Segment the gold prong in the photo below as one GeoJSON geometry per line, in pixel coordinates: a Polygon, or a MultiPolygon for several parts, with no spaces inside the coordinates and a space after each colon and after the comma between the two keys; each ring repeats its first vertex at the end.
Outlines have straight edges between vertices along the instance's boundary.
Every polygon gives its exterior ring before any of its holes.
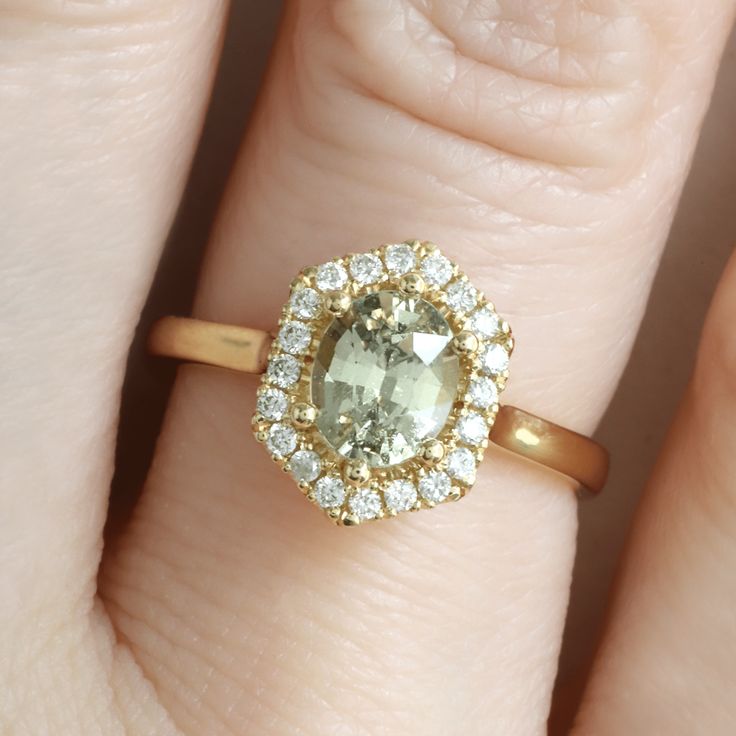
{"type": "MultiPolygon", "coordinates": [[[[329,518],[336,522],[340,519],[341,511],[340,507],[336,507],[327,510],[327,514],[329,518]]],[[[314,499],[309,499],[312,500],[314,499]]]]}
{"type": "Polygon", "coordinates": [[[343,292],[338,291],[334,292],[330,292],[325,295],[323,303],[326,311],[335,316],[340,316],[344,314],[349,310],[351,302],[349,295],[343,292]]]}
{"type": "Polygon", "coordinates": [[[370,470],[367,464],[361,461],[353,461],[346,464],[344,468],[344,476],[347,483],[355,487],[364,485],[370,480],[370,470]]]}
{"type": "Polygon", "coordinates": [[[444,457],[445,453],[445,449],[443,443],[436,439],[430,439],[425,441],[419,451],[419,457],[423,464],[428,467],[433,467],[438,465],[444,457]]]}
{"type": "Polygon", "coordinates": [[[293,423],[300,428],[307,428],[313,425],[317,416],[317,409],[312,405],[305,402],[301,402],[294,405],[291,410],[291,418],[293,423]]]}
{"type": "Polygon", "coordinates": [[[437,252],[439,249],[437,245],[430,241],[420,241],[420,255],[426,256],[437,252]]]}
{"type": "Polygon", "coordinates": [[[360,519],[354,514],[347,513],[341,516],[338,522],[345,526],[356,526],[360,524],[360,519]]]}
{"type": "Polygon", "coordinates": [[[471,355],[477,352],[479,346],[479,342],[477,336],[471,332],[467,331],[462,331],[454,337],[452,346],[454,351],[458,355],[471,355]]]}
{"type": "Polygon", "coordinates": [[[405,275],[400,279],[399,284],[400,290],[409,296],[420,296],[426,289],[426,284],[423,278],[418,273],[410,273],[405,275]]]}
{"type": "Polygon", "coordinates": [[[264,443],[267,439],[268,437],[268,432],[264,430],[259,430],[255,432],[255,436],[256,440],[260,443],[264,443]]]}

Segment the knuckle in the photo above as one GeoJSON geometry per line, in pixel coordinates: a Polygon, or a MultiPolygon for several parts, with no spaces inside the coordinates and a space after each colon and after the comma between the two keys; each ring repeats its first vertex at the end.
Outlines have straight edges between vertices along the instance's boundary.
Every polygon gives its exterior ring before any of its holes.
{"type": "Polygon", "coordinates": [[[454,0],[450,2],[379,0],[337,0],[328,4],[329,22],[351,57],[345,68],[363,89],[426,122],[515,155],[559,164],[602,165],[617,163],[623,154],[629,159],[635,151],[635,130],[649,100],[641,71],[656,48],[645,21],[635,16],[610,17],[581,9],[577,2],[504,4],[482,0],[454,0]],[[632,145],[609,145],[630,136],[632,145]]]}

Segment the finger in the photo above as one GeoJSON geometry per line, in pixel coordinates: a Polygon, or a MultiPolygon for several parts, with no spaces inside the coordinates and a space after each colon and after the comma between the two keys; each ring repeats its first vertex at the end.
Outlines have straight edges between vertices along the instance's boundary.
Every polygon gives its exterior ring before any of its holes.
{"type": "MultiPolygon", "coordinates": [[[[0,629],[9,646],[32,658],[28,642],[33,625],[54,631],[73,612],[88,613],[95,584],[114,445],[117,404],[129,341],[182,189],[212,77],[223,12],[222,2],[166,2],[64,3],[36,1],[0,3],[0,228],[3,244],[0,253],[0,351],[3,357],[0,373],[0,444],[3,448],[0,499],[0,629]]],[[[22,667],[1,644],[3,662],[22,667]]]]}
{"type": "Polygon", "coordinates": [[[733,324],[736,313],[736,257],[732,257],[708,315],[695,371],[638,513],[618,585],[609,625],[579,719],[579,733],[606,733],[729,734],[736,728],[736,709],[732,696],[736,682],[733,647],[736,636],[736,588],[733,571],[736,560],[736,462],[733,451],[736,435],[733,417],[736,410],[736,347],[733,324]]]}
{"type": "MultiPolygon", "coordinates": [[[[584,431],[595,425],[626,358],[710,88],[727,20],[725,4],[699,5],[696,11],[672,2],[663,21],[653,5],[585,4],[411,3],[352,1],[339,3],[305,2],[291,5],[253,129],[234,176],[204,275],[198,310],[202,317],[271,328],[284,294],[280,289],[304,265],[394,239],[425,235],[444,245],[509,317],[518,339],[508,400],[584,431]],[[549,64],[531,61],[549,48],[549,64]],[[442,53],[453,42],[461,53],[442,53]],[[664,61],[677,57],[677,72],[664,61]],[[521,57],[505,50],[524,47],[521,57]]],[[[255,381],[190,367],[182,372],[147,489],[130,529],[106,567],[103,591],[114,622],[178,723],[190,730],[324,733],[342,729],[366,733],[539,733],[546,717],[566,603],[575,532],[575,503],[565,482],[498,455],[488,461],[471,496],[458,505],[350,531],[331,527],[305,503],[245,434],[255,381]]]]}

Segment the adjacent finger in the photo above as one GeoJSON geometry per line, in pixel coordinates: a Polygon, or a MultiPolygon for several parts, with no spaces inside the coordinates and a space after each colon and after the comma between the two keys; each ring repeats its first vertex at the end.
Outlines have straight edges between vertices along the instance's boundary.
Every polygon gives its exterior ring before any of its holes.
{"type": "Polygon", "coordinates": [[[736,581],[733,572],[736,560],[736,428],[736,335],[733,326],[736,315],[736,257],[732,257],[709,312],[694,374],[640,508],[617,587],[609,624],[578,721],[579,734],[732,734],[736,728],[734,641],[736,637],[736,581]]]}
{"type": "MultiPolygon", "coordinates": [[[[178,203],[202,118],[215,65],[224,8],[220,1],[59,2],[39,0],[4,0],[0,5],[0,294],[2,313],[0,320],[0,445],[3,449],[0,495],[0,708],[3,725],[12,722],[27,693],[54,692],[54,698],[32,697],[38,713],[55,702],[68,714],[81,696],[69,678],[59,677],[56,659],[79,664],[89,628],[113,458],[118,402],[128,347],[158,256],[178,203]],[[63,626],[73,630],[74,647],[59,635],[63,626]],[[46,666],[36,667],[42,648],[46,666]]],[[[78,726],[76,733],[93,733],[93,728],[78,726]]]]}

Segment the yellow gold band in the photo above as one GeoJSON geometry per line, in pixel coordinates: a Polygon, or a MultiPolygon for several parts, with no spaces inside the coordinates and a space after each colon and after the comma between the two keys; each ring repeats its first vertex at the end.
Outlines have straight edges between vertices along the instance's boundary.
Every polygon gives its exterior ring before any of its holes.
{"type": "MultiPolygon", "coordinates": [[[[607,451],[594,440],[511,406],[505,405],[500,408],[489,436],[490,441],[503,448],[574,479],[582,487],[593,493],[599,492],[604,486],[608,471],[609,459],[607,451]]],[[[154,354],[255,374],[264,373],[272,338],[266,331],[179,317],[165,317],[155,324],[149,337],[149,350],[154,354]]]]}

